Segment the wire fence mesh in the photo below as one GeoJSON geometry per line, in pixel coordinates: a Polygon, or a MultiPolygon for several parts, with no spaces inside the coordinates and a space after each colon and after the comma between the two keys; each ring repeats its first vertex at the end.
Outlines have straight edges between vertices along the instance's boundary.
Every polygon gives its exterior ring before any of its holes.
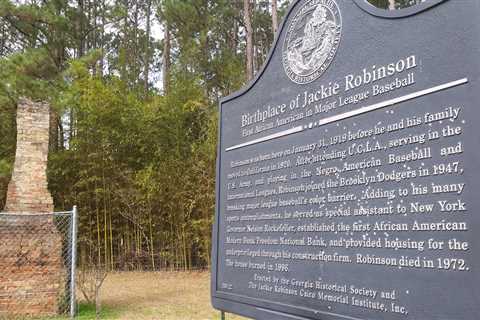
{"type": "Polygon", "coordinates": [[[0,320],[9,319],[48,319],[52,317],[73,317],[76,309],[75,288],[75,275],[76,247],[76,208],[70,212],[34,214],[6,213],[0,213],[0,320]]]}

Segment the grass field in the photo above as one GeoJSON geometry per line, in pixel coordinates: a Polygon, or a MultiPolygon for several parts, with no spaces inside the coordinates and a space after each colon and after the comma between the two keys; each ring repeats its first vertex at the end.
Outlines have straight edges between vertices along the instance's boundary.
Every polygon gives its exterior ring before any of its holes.
{"type": "MultiPolygon", "coordinates": [[[[142,273],[131,272],[127,273],[117,273],[108,275],[102,288],[101,297],[103,311],[100,319],[111,320],[207,320],[220,319],[220,312],[211,308],[210,297],[210,274],[206,272],[172,272],[142,273]]],[[[79,320],[87,320],[94,319],[95,309],[91,306],[81,305],[80,309],[79,320]]],[[[247,319],[227,313],[226,320],[245,320],[247,319]]]]}

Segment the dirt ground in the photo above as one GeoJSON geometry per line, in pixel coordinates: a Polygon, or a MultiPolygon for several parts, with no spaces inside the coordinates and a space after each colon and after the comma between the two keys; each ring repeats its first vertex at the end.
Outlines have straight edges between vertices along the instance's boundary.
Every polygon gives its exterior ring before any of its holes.
{"type": "MultiPolygon", "coordinates": [[[[210,301],[210,272],[158,272],[154,273],[150,272],[139,273],[135,272],[127,273],[117,273],[108,275],[102,288],[101,296],[102,306],[105,312],[101,319],[137,320],[207,320],[220,319],[220,312],[212,308],[210,301]]],[[[227,313],[226,320],[246,320],[248,319],[227,313]]]]}

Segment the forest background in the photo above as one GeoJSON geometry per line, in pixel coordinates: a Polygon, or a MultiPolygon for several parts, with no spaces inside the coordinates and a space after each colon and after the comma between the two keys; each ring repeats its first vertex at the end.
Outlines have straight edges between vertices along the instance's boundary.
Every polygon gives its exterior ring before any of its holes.
{"type": "MultiPolygon", "coordinates": [[[[211,232],[215,203],[215,169],[219,99],[241,88],[260,70],[268,54],[280,21],[292,0],[24,0],[20,1],[0,0],[0,209],[3,205],[15,155],[16,133],[15,115],[18,98],[24,96],[36,100],[49,102],[51,106],[51,123],[48,180],[57,210],[71,209],[74,204],[79,207],[79,263],[84,266],[95,265],[111,270],[185,270],[210,267],[211,232]]],[[[367,0],[380,7],[390,9],[412,5],[423,0],[367,0]]]]}

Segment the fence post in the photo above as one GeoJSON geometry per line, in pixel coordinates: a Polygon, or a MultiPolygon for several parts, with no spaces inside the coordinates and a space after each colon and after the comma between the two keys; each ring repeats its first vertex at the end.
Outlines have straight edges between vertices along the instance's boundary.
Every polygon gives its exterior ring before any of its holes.
{"type": "Polygon", "coordinates": [[[70,316],[72,320],[75,317],[76,313],[76,271],[77,249],[77,228],[78,230],[77,221],[78,218],[77,213],[77,206],[74,206],[72,210],[72,217],[71,215],[72,222],[71,227],[72,225],[71,236],[71,270],[70,275],[71,273],[70,286],[70,316]]]}

